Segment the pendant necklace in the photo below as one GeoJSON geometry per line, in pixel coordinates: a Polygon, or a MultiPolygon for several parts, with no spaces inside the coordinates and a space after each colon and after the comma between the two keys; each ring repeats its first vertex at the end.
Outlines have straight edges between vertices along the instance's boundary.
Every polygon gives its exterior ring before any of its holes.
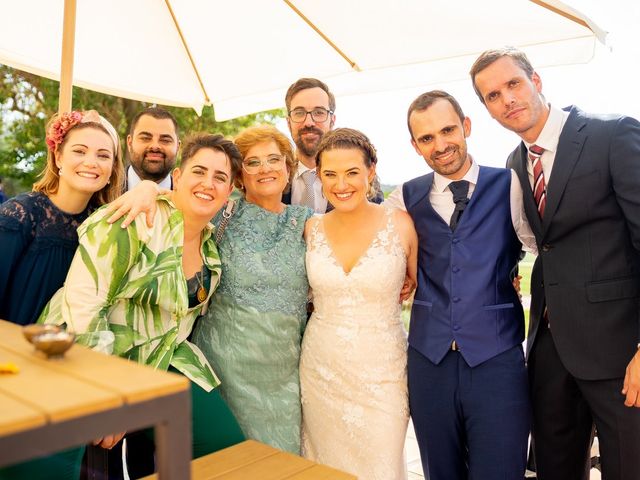
{"type": "MultiPolygon", "coordinates": [[[[196,297],[199,303],[203,303],[206,300],[207,296],[207,291],[204,286],[204,272],[202,269],[199,276],[197,272],[196,274],[196,278],[199,286],[196,293],[196,297]]],[[[203,265],[203,269],[205,268],[203,265]]]]}

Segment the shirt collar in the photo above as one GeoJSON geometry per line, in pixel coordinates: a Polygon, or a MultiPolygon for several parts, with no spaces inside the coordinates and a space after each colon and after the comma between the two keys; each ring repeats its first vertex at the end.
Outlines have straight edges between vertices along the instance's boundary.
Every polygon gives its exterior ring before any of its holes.
{"type": "MultiPolygon", "coordinates": [[[[130,191],[142,181],[133,168],[130,165],[127,170],[127,187],[130,191]]],[[[158,182],[159,187],[169,190],[172,190],[171,174],[169,174],[160,182],[158,182]]]]}
{"type": "MultiPolygon", "coordinates": [[[[434,182],[432,187],[436,192],[441,193],[445,191],[445,190],[453,180],[447,178],[436,172],[434,172],[434,182]]],[[[469,169],[466,173],[461,180],[465,180],[469,181],[473,185],[477,184],[477,181],[479,173],[479,168],[478,164],[473,161],[472,157],[469,155],[471,161],[471,165],[469,169]]]]}
{"type": "Polygon", "coordinates": [[[559,138],[566,119],[568,117],[568,113],[549,104],[549,115],[543,128],[535,142],[531,143],[524,142],[527,149],[533,144],[534,144],[542,148],[546,151],[555,152],[559,142],[559,138]]]}
{"type": "Polygon", "coordinates": [[[307,171],[312,170],[306,166],[303,162],[299,161],[298,162],[297,169],[295,175],[294,174],[294,179],[296,179],[300,177],[307,171]]]}

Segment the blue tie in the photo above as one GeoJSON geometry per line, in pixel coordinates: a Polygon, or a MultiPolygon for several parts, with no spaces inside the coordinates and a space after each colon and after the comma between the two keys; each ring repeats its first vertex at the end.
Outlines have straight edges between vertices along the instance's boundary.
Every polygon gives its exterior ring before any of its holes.
{"type": "Polygon", "coordinates": [[[448,187],[453,194],[453,200],[455,204],[455,207],[449,224],[452,231],[455,230],[463,212],[469,200],[467,196],[469,188],[469,182],[465,180],[461,180],[459,181],[451,182],[448,187]]]}

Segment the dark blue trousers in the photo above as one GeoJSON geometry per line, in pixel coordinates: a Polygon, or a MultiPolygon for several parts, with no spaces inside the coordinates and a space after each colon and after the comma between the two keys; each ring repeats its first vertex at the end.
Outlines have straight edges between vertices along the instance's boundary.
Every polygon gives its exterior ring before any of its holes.
{"type": "Polygon", "coordinates": [[[450,351],[437,366],[411,346],[408,351],[408,374],[410,409],[426,477],[430,480],[520,480],[524,478],[527,456],[527,446],[531,420],[531,411],[527,378],[522,347],[518,345],[473,368],[469,367],[459,352],[450,351]]]}

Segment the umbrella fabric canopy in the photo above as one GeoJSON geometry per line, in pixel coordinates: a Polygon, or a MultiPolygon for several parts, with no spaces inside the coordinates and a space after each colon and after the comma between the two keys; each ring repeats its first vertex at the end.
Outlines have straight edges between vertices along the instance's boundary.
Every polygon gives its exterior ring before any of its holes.
{"type": "MultiPolygon", "coordinates": [[[[422,85],[464,78],[473,60],[483,50],[509,44],[525,49],[540,66],[588,61],[593,54],[596,39],[604,40],[604,33],[578,12],[557,1],[497,0],[290,0],[77,0],[73,84],[108,94],[167,105],[191,107],[198,111],[206,104],[214,104],[218,121],[282,106],[285,88],[299,77],[310,76],[325,79],[337,96],[422,85]]],[[[50,78],[60,79],[64,0],[0,0],[3,24],[0,30],[0,63],[50,78]]]]}

